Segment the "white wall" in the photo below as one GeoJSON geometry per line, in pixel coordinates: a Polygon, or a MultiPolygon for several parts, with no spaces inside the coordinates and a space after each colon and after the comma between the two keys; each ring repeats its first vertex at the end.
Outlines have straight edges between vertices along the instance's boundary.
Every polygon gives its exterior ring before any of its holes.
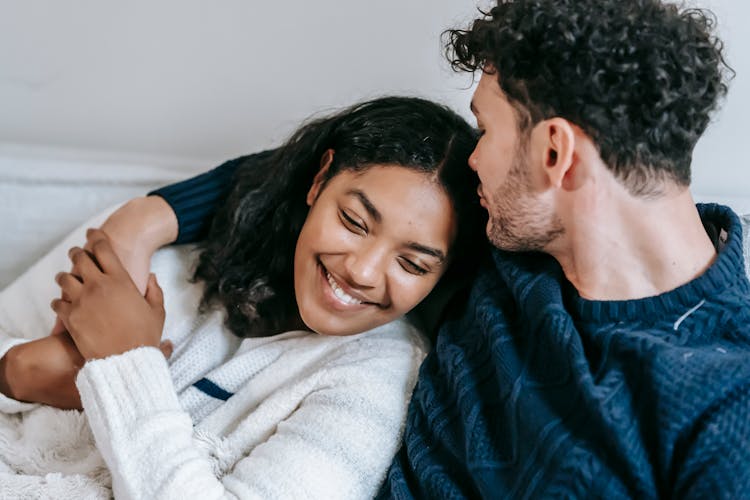
{"type": "Polygon", "coordinates": [[[744,0],[699,0],[698,4],[712,9],[717,14],[719,33],[725,44],[729,63],[736,72],[736,76],[730,84],[728,96],[706,133],[699,142],[694,154],[693,171],[693,186],[695,191],[707,196],[728,197],[750,196],[750,162],[744,142],[748,140],[748,132],[747,123],[750,118],[750,54],[747,49],[750,45],[750,3],[744,0]]]}
{"type": "MultiPolygon", "coordinates": [[[[172,0],[115,2],[98,0],[0,0],[0,142],[105,151],[104,158],[118,151],[140,160],[153,157],[194,169],[208,167],[228,157],[276,144],[305,116],[363,98],[395,92],[416,93],[445,101],[464,112],[469,101],[468,78],[451,73],[442,57],[438,34],[446,27],[463,24],[475,16],[475,0],[313,0],[223,0],[219,2],[172,0]]],[[[738,73],[723,109],[696,151],[694,187],[700,193],[727,196],[750,195],[750,176],[744,154],[744,121],[750,112],[750,58],[742,47],[750,47],[750,5],[743,0],[700,0],[719,14],[720,30],[726,40],[730,61],[738,73]]]]}
{"type": "Polygon", "coordinates": [[[442,60],[439,35],[443,29],[472,19],[476,11],[474,3],[451,0],[314,0],[261,1],[225,0],[218,2],[187,0],[109,2],[97,0],[41,0],[28,2],[0,0],[0,142],[58,146],[184,158],[190,165],[211,166],[217,161],[278,143],[306,116],[369,97],[392,93],[418,94],[446,101],[464,109],[468,106],[467,77],[453,75],[442,60]]]}

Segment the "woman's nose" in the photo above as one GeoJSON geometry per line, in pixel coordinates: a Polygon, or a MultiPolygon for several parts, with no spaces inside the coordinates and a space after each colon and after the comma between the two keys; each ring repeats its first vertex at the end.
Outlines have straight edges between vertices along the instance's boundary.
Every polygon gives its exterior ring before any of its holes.
{"type": "Polygon", "coordinates": [[[386,259],[386,252],[376,245],[369,245],[356,251],[350,252],[346,259],[346,267],[353,285],[365,288],[370,288],[377,287],[382,280],[385,273],[386,259]]]}

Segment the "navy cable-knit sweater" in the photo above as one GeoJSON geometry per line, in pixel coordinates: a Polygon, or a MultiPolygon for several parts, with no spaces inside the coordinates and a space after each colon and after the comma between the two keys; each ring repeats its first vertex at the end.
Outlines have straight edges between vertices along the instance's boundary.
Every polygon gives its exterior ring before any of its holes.
{"type": "Polygon", "coordinates": [[[741,226],[738,217],[725,206],[703,205],[698,207],[705,224],[726,230],[727,237],[714,263],[702,276],[670,292],[641,300],[599,302],[581,298],[563,275],[557,261],[545,255],[511,254],[496,251],[477,279],[461,316],[442,325],[435,348],[423,364],[410,407],[402,450],[396,458],[381,496],[397,498],[750,498],[750,287],[744,271],[741,226]]]}
{"type": "MultiPolygon", "coordinates": [[[[750,289],[743,265],[741,224],[730,209],[713,204],[698,207],[705,225],[715,235],[723,228],[727,237],[713,265],[702,276],[671,292],[640,300],[599,302],[582,299],[565,279],[555,259],[541,254],[510,254],[496,250],[483,267],[465,304],[441,327],[435,347],[423,364],[410,408],[402,450],[396,458],[380,496],[398,498],[750,498],[750,289]]],[[[180,243],[195,239],[228,188],[225,184],[239,164],[252,164],[253,156],[231,161],[200,177],[158,191],[174,208],[180,222],[180,243]],[[190,190],[204,193],[200,203],[191,203],[190,190]]]]}

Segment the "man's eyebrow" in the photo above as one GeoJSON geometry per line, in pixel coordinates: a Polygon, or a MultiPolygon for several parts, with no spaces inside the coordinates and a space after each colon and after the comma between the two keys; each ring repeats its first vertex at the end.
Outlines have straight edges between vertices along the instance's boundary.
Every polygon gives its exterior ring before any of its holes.
{"type": "Polygon", "coordinates": [[[440,250],[430,247],[414,242],[409,242],[406,246],[419,252],[427,254],[437,258],[441,263],[445,260],[445,254],[440,250]]]}
{"type": "Polygon", "coordinates": [[[362,204],[373,219],[378,223],[382,223],[382,215],[372,203],[363,191],[357,189],[353,189],[346,192],[347,195],[355,196],[362,204]]]}

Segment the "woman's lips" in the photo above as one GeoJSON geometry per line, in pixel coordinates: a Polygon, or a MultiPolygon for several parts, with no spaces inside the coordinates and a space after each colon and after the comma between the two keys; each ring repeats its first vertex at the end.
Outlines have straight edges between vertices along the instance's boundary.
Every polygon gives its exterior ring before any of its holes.
{"type": "Polygon", "coordinates": [[[355,297],[345,291],[341,285],[335,280],[321,263],[319,263],[321,286],[324,302],[331,308],[338,311],[345,312],[359,311],[369,306],[376,305],[370,302],[364,301],[357,297],[355,297]],[[329,281],[329,277],[336,284],[333,284],[329,281]],[[335,287],[340,290],[337,295],[335,287]],[[352,299],[357,302],[352,302],[352,299]]]}

